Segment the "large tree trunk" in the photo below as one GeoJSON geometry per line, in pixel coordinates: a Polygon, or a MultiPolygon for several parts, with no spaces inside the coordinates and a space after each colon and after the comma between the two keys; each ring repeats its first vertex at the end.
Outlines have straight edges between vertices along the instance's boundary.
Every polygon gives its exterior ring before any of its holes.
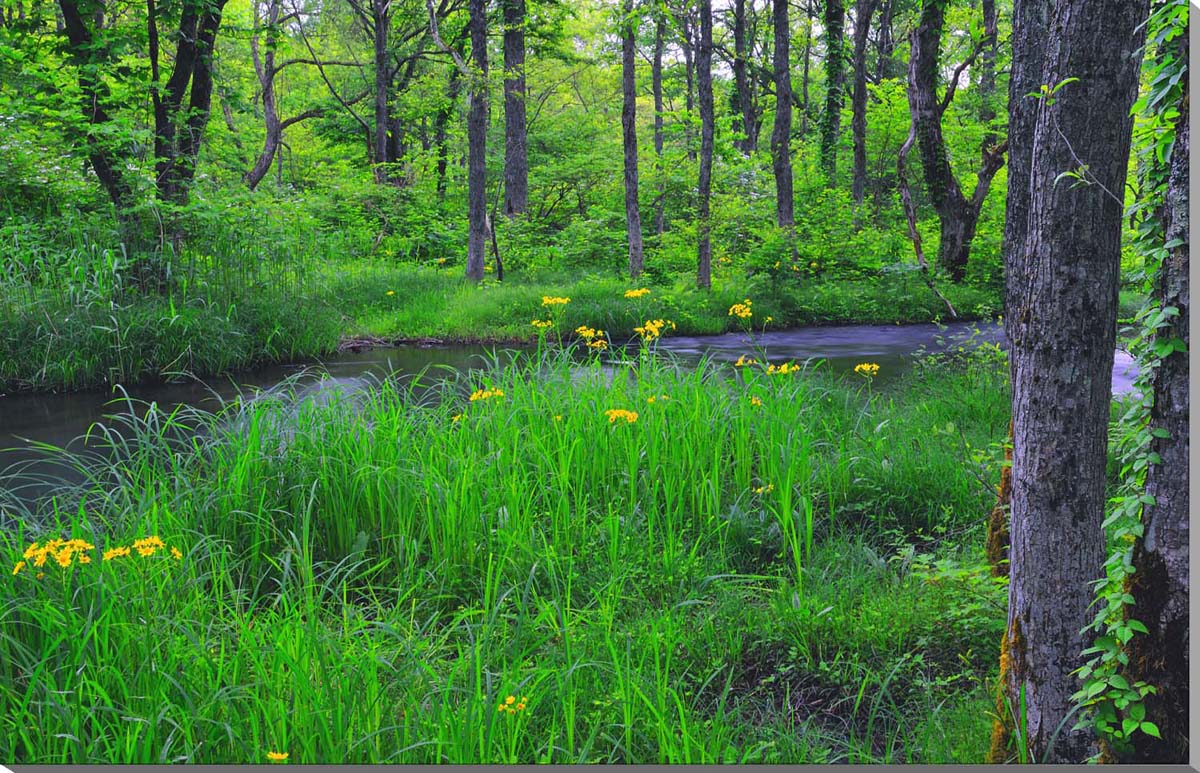
{"type": "Polygon", "coordinates": [[[466,277],[478,281],[483,278],[487,230],[486,189],[487,72],[486,0],[470,0],[469,6],[473,70],[470,85],[470,107],[468,117],[468,179],[469,235],[466,277]]]}
{"type": "Polygon", "coordinates": [[[982,53],[979,79],[980,111],[980,121],[989,129],[985,134],[981,144],[983,152],[996,143],[996,134],[989,128],[996,117],[995,100],[995,72],[998,49],[997,25],[998,21],[995,0],[981,0],[982,12],[986,39],[982,53]]]}
{"type": "MultiPolygon", "coordinates": [[[[1162,740],[1142,734],[1135,735],[1134,762],[1184,764],[1188,761],[1189,693],[1189,351],[1174,351],[1164,357],[1153,375],[1153,404],[1149,425],[1169,435],[1153,439],[1150,450],[1161,459],[1147,469],[1146,492],[1154,501],[1143,508],[1143,536],[1135,546],[1133,562],[1135,569],[1129,589],[1136,599],[1131,615],[1148,627],[1149,634],[1134,637],[1129,646],[1132,677],[1157,687],[1157,694],[1145,698],[1146,719],[1158,725],[1162,740]]],[[[1189,151],[1190,139],[1187,83],[1185,79],[1164,207],[1166,244],[1174,243],[1163,262],[1158,278],[1157,299],[1160,308],[1174,307],[1180,312],[1156,333],[1156,341],[1165,345],[1177,339],[1189,345],[1189,151]]]]}
{"type": "Polygon", "coordinates": [[[936,88],[940,65],[939,51],[944,22],[944,3],[940,0],[924,0],[918,26],[913,32],[907,92],[911,119],[915,128],[926,189],[939,219],[940,233],[938,264],[949,272],[955,282],[964,278],[973,238],[982,204],[994,176],[1002,164],[1005,145],[985,149],[975,191],[970,199],[965,196],[951,168],[942,132],[942,118],[953,97],[958,78],[964,66],[971,62],[970,57],[956,69],[941,101],[937,99],[936,88]]]}
{"type": "Polygon", "coordinates": [[[853,63],[852,124],[854,167],[853,171],[852,194],[856,207],[855,222],[860,223],[860,216],[857,210],[861,208],[864,202],[866,183],[866,117],[867,95],[866,51],[871,17],[875,8],[875,0],[857,0],[855,8],[854,48],[853,63]]]}
{"type": "Polygon", "coordinates": [[[252,59],[262,92],[265,128],[264,146],[253,166],[242,178],[250,190],[254,190],[269,171],[282,138],[281,122],[276,104],[274,83],[275,70],[276,28],[281,5],[279,0],[270,0],[267,9],[265,31],[265,50],[260,54],[258,27],[263,22],[258,1],[253,4],[255,29],[250,41],[252,59]]]}
{"type": "Polygon", "coordinates": [[[374,70],[374,136],[373,155],[375,180],[379,183],[386,183],[389,177],[386,165],[389,160],[388,137],[389,118],[388,103],[390,78],[389,72],[388,34],[390,25],[389,0],[372,0],[372,7],[374,70]]]}
{"type": "Polygon", "coordinates": [[[504,37],[505,79],[504,83],[506,128],[505,183],[505,214],[510,218],[524,213],[527,209],[528,191],[528,173],[526,117],[525,50],[524,28],[526,11],[525,0],[504,0],[504,37]]]}
{"type": "Polygon", "coordinates": [[[712,0],[699,0],[699,15],[700,37],[698,49],[697,64],[701,126],[701,145],[699,179],[698,226],[699,234],[697,284],[701,289],[710,289],[711,283],[710,204],[715,122],[711,67],[713,43],[712,36],[712,0]]]}
{"type": "MultiPolygon", "coordinates": [[[[1103,575],[1106,450],[1119,273],[1122,202],[1112,192],[1124,191],[1132,124],[1129,111],[1136,93],[1142,22],[1148,9],[1144,0],[1059,0],[1052,11],[1040,83],[1057,84],[1070,77],[1079,79],[1038,105],[1031,135],[1009,134],[1014,146],[1030,145],[1033,161],[1026,179],[1010,177],[1010,190],[1030,190],[1024,242],[1007,255],[1010,307],[1006,322],[1011,345],[1014,431],[1009,616],[1001,663],[1008,704],[1025,707],[1022,734],[1035,762],[1080,763],[1096,751],[1095,737],[1086,729],[1072,730],[1072,695],[1079,685],[1073,672],[1080,664],[1094,581],[1103,575]],[[1078,168],[1087,163],[1088,185],[1061,184],[1060,173],[1078,168]]],[[[1013,35],[1019,59],[1039,43],[1013,35]]],[[[1014,77],[1009,101],[1014,105],[1026,97],[1014,77]]],[[[1016,0],[1014,17],[1021,20],[1028,0],[1016,0]]]]}
{"type": "Polygon", "coordinates": [[[842,94],[844,61],[844,27],[845,13],[843,0],[826,0],[824,17],[826,49],[826,96],[824,113],[821,120],[820,157],[828,188],[836,185],[837,148],[840,131],[840,114],[843,98],[842,94]]]}
{"type": "Polygon", "coordinates": [[[779,228],[792,229],[794,222],[793,185],[790,152],[790,138],[792,118],[792,94],[789,59],[789,40],[790,36],[788,6],[788,0],[773,0],[772,11],[774,34],[773,68],[775,84],[776,108],[771,143],[774,176],[776,184],[776,220],[779,228]]]}
{"type": "Polygon", "coordinates": [[[639,277],[643,269],[643,249],[638,196],[638,157],[636,127],[635,37],[637,24],[635,20],[633,0],[624,0],[621,32],[622,42],[622,88],[623,92],[622,127],[624,154],[624,179],[627,226],[629,271],[632,278],[639,277]]]}
{"type": "Polygon", "coordinates": [[[735,52],[733,67],[737,105],[740,116],[741,130],[746,138],[735,144],[746,154],[750,155],[755,151],[757,143],[757,121],[754,105],[753,91],[748,73],[747,59],[748,55],[746,35],[746,0],[735,0],[734,11],[734,40],[735,52]]]}
{"type": "Polygon", "coordinates": [[[655,206],[655,232],[660,235],[665,232],[665,192],[666,188],[662,161],[664,141],[664,113],[662,79],[662,59],[664,51],[667,20],[661,8],[656,7],[654,12],[655,22],[655,40],[652,64],[652,87],[654,103],[654,145],[656,157],[657,194],[655,206]]]}

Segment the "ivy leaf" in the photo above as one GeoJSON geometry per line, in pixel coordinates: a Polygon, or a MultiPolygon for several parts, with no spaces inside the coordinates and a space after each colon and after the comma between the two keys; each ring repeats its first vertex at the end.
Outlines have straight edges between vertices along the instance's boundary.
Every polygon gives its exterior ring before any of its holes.
{"type": "Polygon", "coordinates": [[[1151,722],[1145,721],[1140,723],[1140,729],[1145,734],[1155,738],[1161,738],[1159,730],[1155,724],[1151,722]]]}

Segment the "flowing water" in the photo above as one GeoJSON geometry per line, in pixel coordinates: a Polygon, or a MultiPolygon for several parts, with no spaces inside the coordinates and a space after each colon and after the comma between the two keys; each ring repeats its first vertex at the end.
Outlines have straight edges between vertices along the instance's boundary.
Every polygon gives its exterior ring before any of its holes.
{"type": "MultiPolygon", "coordinates": [[[[918,353],[942,351],[973,342],[1005,344],[1000,325],[962,323],[946,326],[929,325],[816,327],[756,334],[752,340],[741,333],[698,337],[671,337],[660,339],[659,350],[672,353],[683,363],[697,363],[705,355],[718,362],[733,362],[742,355],[761,357],[764,352],[771,363],[820,361],[834,373],[849,373],[857,363],[872,362],[881,365],[877,383],[889,382],[911,368],[918,353]]],[[[319,395],[327,389],[358,389],[381,377],[414,375],[428,368],[428,377],[436,378],[438,374],[487,367],[494,347],[474,346],[413,346],[340,353],[322,360],[293,365],[273,365],[204,382],[131,386],[127,393],[136,405],[152,402],[165,411],[182,404],[214,409],[223,401],[270,387],[299,374],[307,395],[319,395]]],[[[37,449],[38,444],[75,448],[84,447],[82,437],[92,424],[132,408],[121,391],[86,391],[61,394],[0,395],[0,472],[16,463],[41,480],[54,474],[37,449]]],[[[1117,395],[1131,390],[1136,371],[1127,353],[1116,352],[1112,389],[1117,395]]],[[[54,485],[43,482],[15,494],[20,499],[51,493],[54,485]]],[[[0,485],[18,486],[15,477],[0,485]]],[[[620,358],[620,349],[612,353],[613,359],[620,358]]]]}

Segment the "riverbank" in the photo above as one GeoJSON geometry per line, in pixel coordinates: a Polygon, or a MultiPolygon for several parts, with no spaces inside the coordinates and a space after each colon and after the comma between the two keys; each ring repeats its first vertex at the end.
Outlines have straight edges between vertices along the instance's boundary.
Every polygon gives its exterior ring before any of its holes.
{"type": "Polygon", "coordinates": [[[1005,588],[991,578],[982,555],[982,526],[1000,469],[1009,402],[1005,369],[994,361],[916,369],[885,396],[863,375],[851,389],[807,375],[743,368],[735,381],[639,358],[636,378],[613,378],[597,358],[589,367],[556,356],[461,376],[419,411],[393,383],[350,399],[297,404],[283,396],[177,418],[202,429],[202,452],[181,454],[162,415],[121,428],[129,443],[115,459],[96,459],[81,502],[64,491],[48,519],[23,518],[23,533],[0,533],[6,604],[0,612],[0,660],[13,666],[0,674],[0,757],[24,763],[264,762],[272,752],[293,762],[693,763],[980,762],[988,747],[998,646],[1004,629],[1005,588]],[[53,556],[34,566],[53,539],[53,556]]]}
{"type": "MultiPolygon", "coordinates": [[[[241,291],[205,292],[202,288],[182,295],[66,298],[48,294],[14,294],[0,301],[0,392],[65,391],[110,385],[169,380],[187,375],[203,378],[269,363],[301,361],[355,346],[422,341],[444,343],[529,343],[538,337],[532,320],[553,321],[549,334],[569,336],[580,324],[604,329],[614,343],[629,340],[646,320],[667,319],[675,324],[665,335],[710,335],[751,327],[756,330],[818,325],[919,323],[950,319],[944,304],[917,278],[909,274],[867,280],[791,279],[761,275],[748,278],[718,277],[711,292],[696,291],[688,274],[659,283],[634,283],[612,276],[545,274],[472,284],[460,278],[460,270],[351,261],[282,288],[258,283],[241,291]],[[729,315],[729,307],[748,298],[753,301],[753,315],[745,320],[729,315]],[[545,296],[571,298],[570,304],[543,307],[545,296]],[[624,297],[627,290],[644,288],[651,292],[636,298],[624,297]]],[[[946,285],[943,290],[964,320],[992,318],[1000,311],[999,294],[975,287],[946,285]]]]}

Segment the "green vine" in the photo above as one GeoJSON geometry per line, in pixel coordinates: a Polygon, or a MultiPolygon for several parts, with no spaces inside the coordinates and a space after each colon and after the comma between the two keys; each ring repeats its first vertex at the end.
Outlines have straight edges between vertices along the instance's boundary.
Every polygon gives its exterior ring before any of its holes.
{"type": "Polygon", "coordinates": [[[1135,600],[1128,590],[1129,578],[1134,574],[1133,547],[1143,534],[1142,513],[1144,505],[1155,502],[1145,490],[1147,468],[1162,461],[1150,448],[1153,438],[1166,436],[1166,430],[1149,426],[1153,400],[1153,375],[1164,357],[1186,348],[1181,340],[1161,338],[1157,333],[1179,314],[1177,307],[1161,307],[1154,295],[1154,285],[1165,257],[1175,244],[1166,242],[1161,210],[1166,193],[1178,111],[1187,72],[1186,50],[1180,46],[1187,34],[1188,8],[1187,0],[1156,0],[1148,25],[1146,51],[1155,53],[1144,74],[1149,87],[1132,109],[1137,117],[1134,134],[1141,189],[1138,197],[1125,214],[1137,224],[1134,246],[1145,262],[1135,280],[1147,294],[1147,301],[1134,320],[1136,331],[1130,343],[1130,352],[1139,367],[1133,393],[1115,427],[1114,448],[1120,463],[1120,486],[1111,501],[1112,508],[1104,524],[1109,546],[1105,577],[1097,583],[1095,620],[1085,629],[1097,632],[1095,642],[1082,653],[1088,660],[1077,672],[1084,686],[1072,697],[1082,710],[1077,728],[1092,727],[1112,755],[1120,756],[1129,750],[1133,735],[1140,732],[1158,738],[1160,730],[1147,719],[1143,699],[1157,690],[1153,685],[1134,680],[1129,673],[1128,643],[1135,635],[1148,633],[1145,625],[1131,616],[1135,600]]]}

